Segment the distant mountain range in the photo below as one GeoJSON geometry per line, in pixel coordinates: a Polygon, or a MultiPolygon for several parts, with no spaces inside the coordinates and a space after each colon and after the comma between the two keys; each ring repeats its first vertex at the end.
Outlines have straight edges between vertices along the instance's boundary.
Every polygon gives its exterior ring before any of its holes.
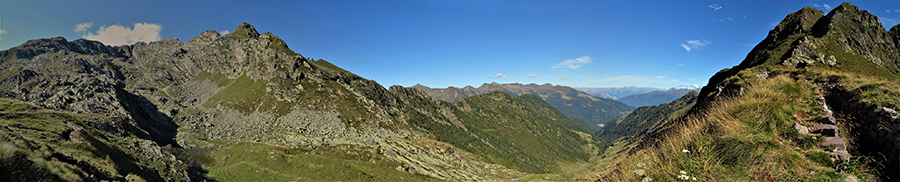
{"type": "Polygon", "coordinates": [[[692,91],[699,91],[699,89],[678,89],[672,88],[672,89],[661,91],[653,91],[648,93],[642,94],[638,94],[630,95],[617,100],[628,105],[636,107],[658,105],[664,103],[670,102],[679,98],[692,91]]]}
{"type": "Polygon", "coordinates": [[[666,90],[661,88],[645,87],[627,86],[625,87],[577,87],[573,89],[575,89],[597,97],[604,98],[617,99],[625,97],[631,95],[648,93],[654,91],[661,91],[666,90]]]}
{"type": "Polygon", "coordinates": [[[514,96],[518,96],[526,94],[530,94],[538,96],[563,113],[567,116],[573,118],[583,126],[592,132],[599,131],[599,125],[626,114],[635,108],[613,99],[595,97],[567,86],[556,86],[548,84],[539,85],[535,84],[500,84],[495,82],[488,84],[486,83],[476,88],[471,86],[467,86],[462,88],[451,87],[445,88],[431,88],[418,84],[411,87],[425,91],[430,96],[440,100],[444,100],[450,102],[457,102],[463,98],[471,96],[489,93],[496,91],[502,91],[514,96]]]}

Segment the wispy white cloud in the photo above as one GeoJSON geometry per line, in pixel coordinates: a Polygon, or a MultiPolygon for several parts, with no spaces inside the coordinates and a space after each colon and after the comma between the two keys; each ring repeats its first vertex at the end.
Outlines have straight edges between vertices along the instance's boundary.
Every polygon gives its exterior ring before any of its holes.
{"type": "Polygon", "coordinates": [[[488,78],[493,78],[493,75],[491,74],[487,75],[490,77],[488,78]]]}
{"type": "Polygon", "coordinates": [[[708,45],[712,43],[711,42],[704,39],[700,39],[702,40],[687,40],[686,43],[683,43],[679,45],[687,51],[696,50],[694,49],[701,50],[708,45]]]}
{"type": "Polygon", "coordinates": [[[713,17],[713,22],[723,22],[728,21],[733,22],[737,22],[737,21],[730,17],[720,18],[722,17],[715,17],[714,19],[713,17]]]}
{"type": "Polygon", "coordinates": [[[672,79],[669,81],[676,83],[680,82],[680,80],[676,79],[672,79]]]}
{"type": "Polygon", "coordinates": [[[409,78],[414,80],[416,78],[411,76],[411,77],[409,78]]]}
{"type": "Polygon", "coordinates": [[[679,45],[685,49],[685,50],[690,51],[691,50],[690,46],[689,46],[685,44],[681,44],[679,45]]]}
{"type": "Polygon", "coordinates": [[[507,76],[502,74],[503,73],[497,73],[496,76],[493,76],[500,79],[507,79],[507,76]]]}
{"type": "Polygon", "coordinates": [[[692,84],[691,86],[696,89],[699,89],[701,87],[697,84],[692,84]]]}
{"type": "Polygon", "coordinates": [[[581,67],[585,65],[585,64],[592,63],[592,59],[588,56],[583,56],[578,58],[566,60],[561,62],[556,65],[553,66],[553,68],[563,70],[568,70],[566,69],[573,70],[577,70],[581,67]]]}
{"type": "Polygon", "coordinates": [[[4,34],[8,32],[2,29],[0,29],[0,39],[4,38],[3,37],[2,34],[4,34]]]}
{"type": "Polygon", "coordinates": [[[76,33],[82,34],[82,38],[99,41],[105,44],[115,46],[132,44],[138,42],[147,42],[160,40],[160,36],[159,33],[162,28],[159,24],[149,23],[135,23],[133,28],[118,25],[102,26],[97,30],[95,34],[87,30],[92,23],[86,24],[82,23],[75,26],[76,33]]]}
{"type": "Polygon", "coordinates": [[[74,27],[75,27],[73,31],[77,33],[85,32],[92,26],[93,22],[83,22],[85,23],[80,23],[75,25],[74,27]]]}
{"type": "Polygon", "coordinates": [[[528,77],[533,78],[537,77],[536,76],[535,74],[529,74],[528,77]]]}
{"type": "Polygon", "coordinates": [[[564,76],[561,76],[561,79],[564,80],[568,80],[568,78],[564,76]]]}
{"type": "Polygon", "coordinates": [[[677,63],[677,66],[684,67],[684,64],[680,63],[677,63]]]}
{"type": "Polygon", "coordinates": [[[228,30],[222,30],[224,31],[220,31],[220,35],[223,35],[228,34],[231,32],[228,30]]]}
{"type": "Polygon", "coordinates": [[[714,10],[718,10],[723,8],[724,7],[717,4],[711,4],[713,5],[709,5],[708,7],[714,9],[714,10]]]}
{"type": "Polygon", "coordinates": [[[820,8],[824,8],[824,10],[828,10],[832,9],[832,6],[828,4],[813,4],[813,7],[818,8],[816,9],[820,8]]]}
{"type": "Polygon", "coordinates": [[[599,81],[616,82],[624,82],[622,81],[629,82],[653,82],[668,81],[664,79],[668,78],[665,76],[656,76],[652,75],[648,76],[642,76],[627,75],[623,76],[619,76],[602,79],[599,81]]]}
{"type": "Polygon", "coordinates": [[[882,23],[888,27],[891,27],[895,25],[900,24],[900,20],[896,19],[881,17],[880,19],[882,23]]]}

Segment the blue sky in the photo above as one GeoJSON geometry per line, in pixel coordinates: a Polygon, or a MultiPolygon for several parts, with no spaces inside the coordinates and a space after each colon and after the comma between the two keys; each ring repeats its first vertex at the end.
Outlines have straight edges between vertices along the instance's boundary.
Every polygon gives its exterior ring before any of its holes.
{"type": "MultiPolygon", "coordinates": [[[[577,87],[601,87],[640,86],[664,88],[706,84],[708,78],[719,70],[738,64],[754,46],[764,38],[770,30],[788,14],[808,5],[827,12],[842,2],[838,1],[525,1],[222,1],[2,1],[0,5],[0,50],[9,49],[31,39],[63,36],[70,40],[88,38],[110,44],[124,44],[174,37],[186,42],[206,30],[231,31],[242,22],[251,23],[260,33],[271,32],[285,40],[291,49],[307,57],[326,60],[368,79],[372,79],[385,86],[396,85],[411,86],[417,83],[432,87],[479,85],[492,82],[507,83],[547,83],[577,87]]],[[[900,1],[866,1],[852,3],[878,16],[888,28],[900,23],[900,1]]]]}

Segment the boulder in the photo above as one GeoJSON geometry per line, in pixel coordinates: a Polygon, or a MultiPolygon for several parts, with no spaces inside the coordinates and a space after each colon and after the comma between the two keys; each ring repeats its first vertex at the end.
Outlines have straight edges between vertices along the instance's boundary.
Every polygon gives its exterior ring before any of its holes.
{"type": "Polygon", "coordinates": [[[804,126],[799,124],[800,123],[794,123],[794,126],[793,127],[799,132],[797,133],[804,134],[809,134],[809,130],[808,128],[804,126]]]}
{"type": "Polygon", "coordinates": [[[827,59],[825,59],[825,64],[830,65],[828,66],[832,66],[836,65],[836,59],[833,55],[829,55],[827,59]]]}
{"type": "Polygon", "coordinates": [[[824,116],[819,119],[818,122],[825,124],[832,125],[836,124],[836,120],[833,116],[827,115],[828,116],[824,116]]]}
{"type": "Polygon", "coordinates": [[[839,151],[842,150],[846,152],[846,145],[842,138],[838,137],[834,136],[836,137],[825,137],[825,142],[820,145],[825,146],[830,146],[835,147],[835,151],[839,151]]]}
{"type": "Polygon", "coordinates": [[[636,169],[638,170],[634,170],[632,173],[638,176],[644,176],[645,174],[645,170],[643,169],[636,169]]]}

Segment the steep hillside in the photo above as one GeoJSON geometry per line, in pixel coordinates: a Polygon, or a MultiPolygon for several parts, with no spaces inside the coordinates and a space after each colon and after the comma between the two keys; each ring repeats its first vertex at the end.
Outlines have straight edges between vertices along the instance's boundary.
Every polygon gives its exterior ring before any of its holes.
{"type": "Polygon", "coordinates": [[[465,97],[490,93],[494,91],[502,91],[508,94],[515,96],[530,94],[538,96],[567,116],[574,119],[585,128],[587,128],[591,133],[599,130],[599,125],[628,113],[635,108],[614,100],[594,97],[566,86],[555,86],[548,84],[541,85],[531,84],[526,85],[518,84],[504,84],[493,83],[489,84],[484,84],[477,88],[469,86],[462,88],[449,87],[444,89],[430,88],[420,85],[416,85],[411,87],[425,91],[428,95],[437,99],[452,102],[457,102],[465,97]]]}
{"type": "Polygon", "coordinates": [[[715,74],[699,95],[697,103],[683,116],[653,127],[641,138],[632,143],[620,143],[617,150],[607,153],[615,158],[602,165],[613,166],[600,173],[600,181],[630,181],[646,179],[687,179],[731,181],[870,181],[899,179],[900,159],[895,155],[899,147],[900,139],[892,134],[898,130],[890,124],[900,122],[896,109],[900,106],[898,55],[896,29],[887,32],[875,16],[848,3],[844,3],[827,14],[809,7],[790,14],[738,65],[715,74]]]}
{"type": "Polygon", "coordinates": [[[528,94],[516,97],[498,91],[466,98],[455,104],[440,100],[432,99],[419,89],[405,88],[394,86],[390,89],[411,104],[412,108],[402,110],[407,121],[426,130],[440,140],[480,155],[489,161],[526,172],[537,173],[560,172],[558,162],[570,162],[584,161],[591,157],[590,152],[598,149],[591,147],[585,149],[592,141],[589,135],[586,139],[581,135],[588,134],[579,125],[536,96],[528,94]]]}
{"type": "Polygon", "coordinates": [[[174,38],[153,42],[113,47],[82,39],[69,42],[62,37],[33,40],[0,53],[0,104],[9,103],[0,115],[2,156],[6,166],[0,171],[13,180],[120,180],[143,179],[151,181],[221,180],[226,181],[264,180],[285,181],[377,181],[480,180],[538,177],[545,179],[562,179],[560,165],[584,161],[597,152],[593,139],[585,130],[536,97],[527,95],[514,98],[503,93],[465,99],[456,105],[432,100],[426,95],[396,86],[389,90],[378,84],[349,72],[323,60],[311,60],[289,49],[283,41],[271,33],[259,34],[251,24],[243,23],[228,35],[209,30],[185,43],[174,38]]]}
{"type": "Polygon", "coordinates": [[[637,107],[646,106],[651,106],[665,103],[673,101],[679,98],[692,91],[698,91],[700,90],[688,89],[673,89],[675,88],[663,91],[653,91],[648,93],[631,95],[618,99],[618,101],[622,102],[628,105],[637,107]]]}
{"type": "Polygon", "coordinates": [[[695,92],[689,92],[678,99],[668,103],[652,106],[639,107],[629,114],[609,122],[599,131],[595,135],[608,142],[614,142],[623,137],[632,141],[635,137],[639,138],[644,134],[652,127],[670,125],[672,120],[682,116],[695,104],[698,94],[695,92]]]}

